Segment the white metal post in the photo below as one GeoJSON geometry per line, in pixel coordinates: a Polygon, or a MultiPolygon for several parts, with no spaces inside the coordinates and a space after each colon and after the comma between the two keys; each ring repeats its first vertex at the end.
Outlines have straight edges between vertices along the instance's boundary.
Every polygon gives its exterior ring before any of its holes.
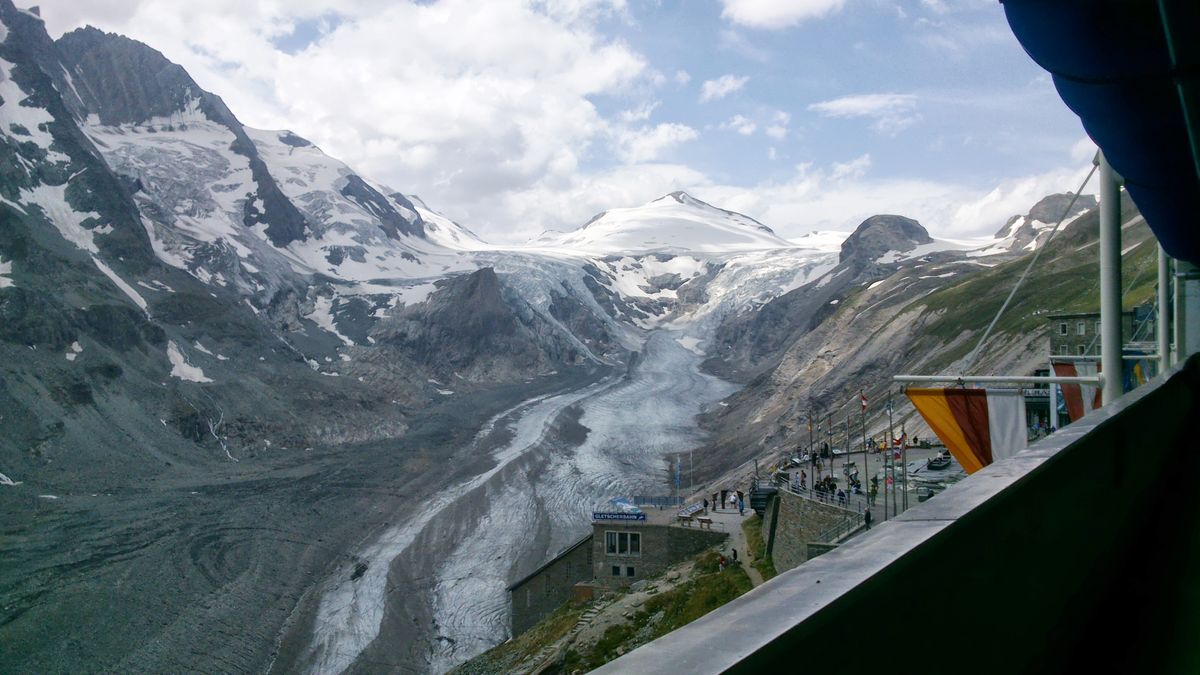
{"type": "Polygon", "coordinates": [[[1099,173],[1100,189],[1100,231],[1099,235],[1100,263],[1101,362],[1104,379],[1102,401],[1104,405],[1109,405],[1123,394],[1122,350],[1121,247],[1120,215],[1121,211],[1119,178],[1101,151],[1099,155],[1100,169],[1099,173]]]}
{"type": "Polygon", "coordinates": [[[1182,361],[1192,354],[1200,352],[1200,268],[1193,264],[1182,260],[1176,260],[1175,271],[1176,314],[1175,318],[1176,330],[1176,360],[1182,361]]]}
{"type": "Polygon", "coordinates": [[[1170,259],[1161,244],[1158,247],[1158,282],[1157,305],[1157,336],[1159,356],[1159,373],[1167,372],[1171,364],[1169,323],[1170,313],[1169,303],[1170,293],[1170,259]]]}

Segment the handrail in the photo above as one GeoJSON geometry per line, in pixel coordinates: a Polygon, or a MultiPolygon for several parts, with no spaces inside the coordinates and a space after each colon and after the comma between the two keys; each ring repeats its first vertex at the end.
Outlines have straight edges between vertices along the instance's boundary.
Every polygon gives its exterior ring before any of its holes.
{"type": "Polygon", "coordinates": [[[817,543],[834,543],[844,535],[852,532],[864,524],[861,516],[857,516],[843,518],[842,522],[823,531],[815,540],[817,543]]]}

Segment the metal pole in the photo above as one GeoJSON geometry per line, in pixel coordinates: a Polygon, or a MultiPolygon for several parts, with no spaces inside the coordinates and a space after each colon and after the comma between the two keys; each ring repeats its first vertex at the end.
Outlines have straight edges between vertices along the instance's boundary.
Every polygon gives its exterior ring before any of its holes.
{"type": "Polygon", "coordinates": [[[1177,311],[1174,318],[1176,330],[1176,362],[1185,361],[1188,356],[1200,351],[1200,268],[1189,262],[1182,260],[1175,260],[1175,291],[1177,311]]]}
{"type": "Polygon", "coordinates": [[[888,435],[886,447],[887,453],[884,464],[885,470],[885,479],[883,487],[884,501],[884,516],[886,521],[888,516],[887,511],[887,484],[886,479],[888,474],[886,470],[887,464],[893,456],[894,446],[893,408],[891,401],[891,394],[889,390],[888,419],[888,435]]]}
{"type": "MultiPolygon", "coordinates": [[[[815,464],[815,457],[813,453],[813,434],[812,415],[810,410],[808,417],[809,446],[810,468],[810,472],[812,471],[815,464]]],[[[805,487],[810,489],[810,484],[806,483],[805,487]]],[[[810,473],[809,481],[813,480],[810,473]]]]}
{"type": "MultiPolygon", "coordinates": [[[[849,487],[849,475],[848,462],[850,457],[852,456],[850,451],[851,443],[850,437],[851,423],[851,415],[847,412],[845,432],[846,430],[846,443],[843,464],[843,472],[846,477],[846,487],[848,491],[849,487]]],[[[847,493],[847,504],[849,504],[849,492],[847,493]]]]}
{"type": "Polygon", "coordinates": [[[1159,373],[1167,372],[1171,364],[1169,324],[1170,312],[1169,306],[1170,292],[1170,266],[1171,262],[1164,248],[1159,243],[1158,250],[1158,282],[1157,305],[1157,335],[1159,355],[1159,373]]]}
{"type": "Polygon", "coordinates": [[[1100,275],[1101,351],[1101,369],[1105,376],[1102,398],[1103,404],[1108,406],[1123,394],[1122,361],[1122,316],[1121,283],[1120,178],[1108,163],[1102,151],[1098,156],[1100,169],[1100,233],[1099,237],[1100,275]]]}
{"type": "Polygon", "coordinates": [[[832,417],[832,413],[827,413],[827,440],[826,444],[830,451],[830,455],[828,459],[830,463],[830,473],[832,476],[832,464],[833,460],[832,449],[833,422],[832,417]]]}
{"type": "Polygon", "coordinates": [[[1086,384],[1096,386],[1101,386],[1103,382],[1103,374],[1095,376],[972,376],[965,377],[954,375],[934,375],[930,376],[904,375],[893,376],[893,382],[900,383],[950,383],[977,384],[984,383],[1035,384],[1055,383],[1060,384],[1086,384]]]}
{"type": "MultiPolygon", "coordinates": [[[[1058,431],[1058,421],[1057,406],[1059,390],[1058,384],[1054,383],[1049,383],[1049,395],[1050,410],[1048,423],[1051,433],[1058,431]]],[[[1052,352],[1048,361],[1049,372],[1052,376],[1054,372],[1053,361],[1054,363],[1054,355],[1052,352]]]]}
{"type": "MultiPolygon", "coordinates": [[[[904,499],[905,509],[907,509],[907,452],[908,440],[906,436],[906,432],[903,429],[903,422],[902,425],[902,435],[904,438],[901,449],[901,460],[903,468],[904,480],[902,495],[904,499]]],[[[893,496],[893,503],[895,503],[895,499],[893,496]]]]}
{"type": "MultiPolygon", "coordinates": [[[[864,404],[861,408],[862,412],[861,427],[862,443],[863,465],[860,470],[860,476],[859,480],[861,486],[861,481],[865,479],[868,472],[869,459],[867,449],[867,440],[865,423],[866,421],[866,408],[864,404]]],[[[860,390],[860,403],[865,400],[865,393],[860,390]]]]}

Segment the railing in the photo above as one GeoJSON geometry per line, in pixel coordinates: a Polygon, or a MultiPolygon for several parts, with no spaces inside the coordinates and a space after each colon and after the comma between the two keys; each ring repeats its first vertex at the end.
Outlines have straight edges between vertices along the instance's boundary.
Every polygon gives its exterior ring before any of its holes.
{"type": "Polygon", "coordinates": [[[682,506],[685,500],[680,496],[633,496],[632,501],[635,506],[651,506],[659,508],[682,506]]]}
{"type": "Polygon", "coordinates": [[[810,488],[802,490],[791,484],[783,482],[777,488],[795,496],[814,501],[830,506],[843,509],[851,513],[860,514],[868,505],[868,498],[864,495],[847,494],[844,500],[840,503],[835,493],[820,492],[810,488]]]}
{"type": "Polygon", "coordinates": [[[836,543],[847,535],[864,526],[862,515],[846,516],[836,525],[824,531],[813,540],[818,543],[836,543]]]}

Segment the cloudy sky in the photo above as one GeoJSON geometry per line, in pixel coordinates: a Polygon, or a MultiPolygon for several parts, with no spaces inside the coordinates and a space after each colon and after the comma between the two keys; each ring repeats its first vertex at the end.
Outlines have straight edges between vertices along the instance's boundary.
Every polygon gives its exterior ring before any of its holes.
{"type": "Polygon", "coordinates": [[[494,241],[522,241],[547,228],[573,229],[604,208],[636,205],[680,188],[721,207],[745,212],[791,238],[815,229],[849,229],[873,213],[897,213],[917,218],[937,236],[985,236],[1047,193],[1076,189],[1094,149],[1044,73],[1028,59],[1008,29],[998,0],[425,0],[414,2],[395,0],[39,0],[52,36],[87,24],[142,40],[184,66],[203,87],[220,95],[248,127],[292,130],[376,181],[414,195],[494,241]]]}

